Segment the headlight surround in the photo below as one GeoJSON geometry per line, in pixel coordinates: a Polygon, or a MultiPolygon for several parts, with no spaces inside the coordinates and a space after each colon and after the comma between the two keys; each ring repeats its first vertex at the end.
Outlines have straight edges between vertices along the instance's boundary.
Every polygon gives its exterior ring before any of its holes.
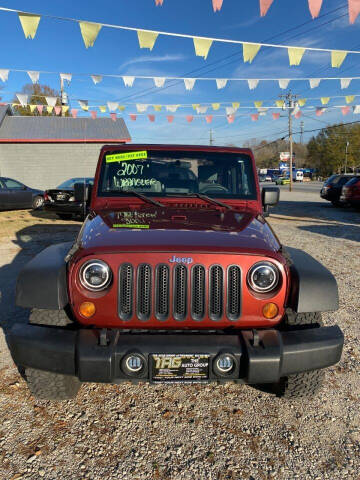
{"type": "Polygon", "coordinates": [[[264,261],[263,262],[259,262],[253,265],[250,269],[247,276],[247,281],[250,288],[254,291],[258,293],[267,293],[275,290],[279,283],[280,277],[280,273],[277,267],[273,263],[264,261]]]}
{"type": "Polygon", "coordinates": [[[79,278],[82,286],[88,290],[93,291],[101,291],[106,289],[109,285],[112,279],[112,272],[108,264],[101,260],[93,259],[95,260],[90,260],[85,263],[82,266],[79,273],[79,278]]]}

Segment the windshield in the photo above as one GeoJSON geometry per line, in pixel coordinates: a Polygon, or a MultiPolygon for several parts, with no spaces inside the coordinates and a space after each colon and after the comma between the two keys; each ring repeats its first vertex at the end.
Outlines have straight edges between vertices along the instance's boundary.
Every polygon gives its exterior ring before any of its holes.
{"type": "Polygon", "coordinates": [[[98,196],[114,196],[121,195],[123,191],[130,190],[143,193],[149,196],[164,196],[183,195],[199,193],[212,197],[251,199],[256,199],[256,190],[251,158],[247,155],[242,154],[207,152],[165,151],[121,151],[105,154],[101,168],[98,192],[98,196]]]}
{"type": "Polygon", "coordinates": [[[94,181],[94,179],[92,178],[81,177],[77,178],[74,178],[67,180],[60,184],[57,188],[60,189],[69,189],[74,188],[75,183],[83,183],[84,181],[89,185],[93,185],[94,181]]]}

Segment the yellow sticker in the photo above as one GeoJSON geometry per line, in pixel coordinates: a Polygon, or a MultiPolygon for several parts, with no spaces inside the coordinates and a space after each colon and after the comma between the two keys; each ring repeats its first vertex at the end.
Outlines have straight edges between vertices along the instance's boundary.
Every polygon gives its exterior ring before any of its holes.
{"type": "Polygon", "coordinates": [[[113,224],[113,228],[124,228],[141,229],[149,229],[149,225],[139,224],[113,224]]]}
{"type": "Polygon", "coordinates": [[[128,152],[115,154],[106,156],[106,163],[110,163],[117,162],[132,160],[142,159],[146,159],[147,157],[147,151],[139,151],[135,152],[128,152]]]}

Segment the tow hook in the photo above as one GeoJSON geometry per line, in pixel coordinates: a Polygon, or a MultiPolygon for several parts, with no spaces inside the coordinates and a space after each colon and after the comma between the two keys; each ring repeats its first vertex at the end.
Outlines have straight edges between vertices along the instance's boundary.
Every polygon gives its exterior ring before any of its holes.
{"type": "Polygon", "coordinates": [[[253,338],[252,339],[252,343],[253,347],[259,347],[260,345],[260,339],[258,331],[256,329],[252,329],[253,338]]]}
{"type": "Polygon", "coordinates": [[[105,328],[101,329],[99,337],[99,345],[102,346],[107,346],[109,342],[107,334],[107,330],[108,329],[105,328]]]}

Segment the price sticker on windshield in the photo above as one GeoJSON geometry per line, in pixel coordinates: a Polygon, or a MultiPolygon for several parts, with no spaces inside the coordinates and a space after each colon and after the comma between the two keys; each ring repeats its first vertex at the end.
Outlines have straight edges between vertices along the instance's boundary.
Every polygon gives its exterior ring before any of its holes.
{"type": "Polygon", "coordinates": [[[148,158],[147,151],[137,151],[133,152],[128,152],[120,153],[109,155],[106,156],[106,163],[110,163],[126,161],[133,160],[146,159],[148,158]]]}

